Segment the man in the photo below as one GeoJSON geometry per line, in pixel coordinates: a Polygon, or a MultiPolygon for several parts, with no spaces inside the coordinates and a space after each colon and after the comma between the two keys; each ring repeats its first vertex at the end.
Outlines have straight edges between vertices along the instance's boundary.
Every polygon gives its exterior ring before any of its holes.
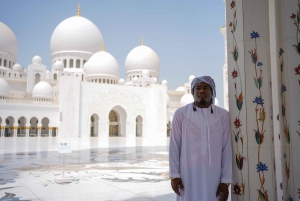
{"type": "Polygon", "coordinates": [[[202,76],[194,79],[191,84],[191,91],[195,101],[177,110],[174,115],[172,125],[172,130],[170,138],[169,161],[169,176],[171,179],[171,184],[172,188],[177,195],[177,201],[226,201],[228,198],[228,187],[232,180],[232,153],[230,129],[230,122],[229,113],[225,110],[214,105],[216,94],[215,84],[212,78],[208,76],[202,76]]]}

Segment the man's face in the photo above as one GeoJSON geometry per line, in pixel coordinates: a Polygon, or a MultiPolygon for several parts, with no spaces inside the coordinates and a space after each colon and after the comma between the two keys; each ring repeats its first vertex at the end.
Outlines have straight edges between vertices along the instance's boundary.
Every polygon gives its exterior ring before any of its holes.
{"type": "Polygon", "coordinates": [[[202,105],[206,105],[211,103],[210,102],[212,97],[212,91],[209,85],[203,82],[201,82],[195,86],[194,91],[194,95],[193,93],[194,99],[194,100],[202,105]]]}

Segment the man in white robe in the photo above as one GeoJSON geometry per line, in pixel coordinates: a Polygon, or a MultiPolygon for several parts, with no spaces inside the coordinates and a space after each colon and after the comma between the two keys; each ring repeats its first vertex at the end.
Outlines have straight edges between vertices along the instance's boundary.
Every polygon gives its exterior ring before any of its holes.
{"type": "Polygon", "coordinates": [[[177,201],[226,201],[228,198],[228,187],[232,180],[232,154],[229,113],[226,110],[214,105],[214,99],[216,96],[215,84],[212,78],[208,76],[204,76],[193,79],[191,86],[191,90],[194,98],[194,102],[178,109],[174,115],[172,123],[172,130],[170,138],[169,159],[169,176],[171,179],[171,184],[172,188],[177,195],[177,201]]]}

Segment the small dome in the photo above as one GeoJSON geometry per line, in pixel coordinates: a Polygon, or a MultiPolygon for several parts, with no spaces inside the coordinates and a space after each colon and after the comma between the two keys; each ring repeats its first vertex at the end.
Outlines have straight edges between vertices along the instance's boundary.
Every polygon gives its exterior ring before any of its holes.
{"type": "Polygon", "coordinates": [[[147,70],[143,70],[142,72],[142,76],[145,77],[149,77],[149,71],[147,70]]]}
{"type": "Polygon", "coordinates": [[[135,77],[131,80],[133,81],[137,81],[138,79],[139,78],[135,77]]]}
{"type": "Polygon", "coordinates": [[[7,82],[7,81],[2,78],[0,78],[0,96],[9,96],[10,94],[10,88],[8,83],[7,82]]]}
{"type": "Polygon", "coordinates": [[[154,84],[157,84],[158,83],[158,79],[155,77],[153,78],[154,84]]]}
{"type": "Polygon", "coordinates": [[[16,71],[23,71],[23,69],[20,64],[16,63],[13,67],[13,70],[16,71]]]}
{"type": "Polygon", "coordinates": [[[127,57],[125,62],[125,66],[126,72],[133,70],[141,70],[146,69],[150,71],[154,71],[158,73],[159,73],[160,69],[160,61],[158,55],[150,48],[146,46],[142,45],[140,46],[139,46],[130,51],[127,57]]]}
{"type": "Polygon", "coordinates": [[[184,106],[190,103],[194,102],[194,99],[192,95],[190,94],[185,94],[180,100],[180,105],[183,106],[184,106]]]}
{"type": "Polygon", "coordinates": [[[219,102],[217,98],[215,98],[215,102],[214,105],[219,106],[219,102]]]}
{"type": "Polygon", "coordinates": [[[96,53],[89,59],[88,63],[85,68],[85,72],[87,77],[89,76],[108,75],[119,77],[119,66],[116,60],[112,55],[107,52],[103,51],[101,51],[96,53]]]}
{"type": "Polygon", "coordinates": [[[165,86],[168,86],[168,84],[167,80],[163,80],[161,84],[165,86]]]}
{"type": "Polygon", "coordinates": [[[17,57],[18,49],[18,44],[17,39],[15,35],[11,29],[6,25],[4,23],[0,22],[0,52],[3,52],[11,55],[15,57],[17,57]]]}
{"type": "Polygon", "coordinates": [[[119,81],[119,85],[124,85],[125,84],[125,80],[124,79],[120,79],[119,81]]]}
{"type": "Polygon", "coordinates": [[[62,61],[59,60],[57,61],[53,64],[53,68],[56,69],[63,69],[64,67],[64,65],[62,61]]]}
{"type": "Polygon", "coordinates": [[[51,85],[48,82],[42,81],[38,83],[34,86],[34,87],[32,91],[32,97],[35,98],[39,98],[52,99],[53,97],[53,89],[51,85]]]}
{"type": "Polygon", "coordinates": [[[185,91],[185,89],[182,85],[175,90],[177,91],[185,91]]]}
{"type": "Polygon", "coordinates": [[[194,75],[190,75],[189,78],[189,82],[193,82],[191,81],[196,77],[194,75]]]}
{"type": "Polygon", "coordinates": [[[37,56],[34,56],[32,60],[32,64],[37,64],[38,65],[42,64],[42,58],[40,56],[36,55],[37,56]]]}
{"type": "Polygon", "coordinates": [[[94,23],[87,19],[81,16],[74,16],[69,18],[68,18],[61,22],[55,29],[51,37],[50,45],[51,53],[53,54],[59,52],[74,51],[78,51],[90,53],[96,53],[100,48],[103,41],[102,34],[94,23]]]}
{"type": "Polygon", "coordinates": [[[51,72],[48,70],[46,70],[46,73],[49,74],[51,72]]]}

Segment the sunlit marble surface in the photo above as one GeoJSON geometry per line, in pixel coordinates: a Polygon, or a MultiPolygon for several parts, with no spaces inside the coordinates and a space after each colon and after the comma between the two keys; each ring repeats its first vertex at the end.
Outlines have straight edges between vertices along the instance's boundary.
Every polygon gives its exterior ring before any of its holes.
{"type": "Polygon", "coordinates": [[[130,201],[157,200],[168,201],[175,200],[175,195],[172,191],[168,177],[168,138],[163,139],[147,138],[96,138],[84,139],[80,138],[72,139],[46,138],[2,138],[0,140],[0,200],[44,200],[48,201],[53,200],[57,201],[64,200],[108,200],[126,200],[130,201]],[[57,184],[54,179],[61,177],[62,169],[62,155],[57,152],[56,142],[71,142],[73,152],[69,154],[65,154],[65,177],[73,178],[72,183],[57,184]]]}
{"type": "Polygon", "coordinates": [[[176,197],[170,186],[170,181],[168,178],[168,152],[169,138],[123,138],[119,137],[109,138],[68,138],[64,139],[60,138],[6,138],[0,137],[0,200],[4,200],[23,201],[28,200],[32,201],[36,200],[55,201],[81,201],[85,200],[110,201],[122,200],[127,201],[145,201],[149,200],[164,201],[175,201],[176,197]],[[71,142],[73,152],[65,155],[65,177],[74,178],[71,183],[56,184],[55,179],[62,177],[62,167],[63,155],[57,152],[57,142],[71,142]]]}

